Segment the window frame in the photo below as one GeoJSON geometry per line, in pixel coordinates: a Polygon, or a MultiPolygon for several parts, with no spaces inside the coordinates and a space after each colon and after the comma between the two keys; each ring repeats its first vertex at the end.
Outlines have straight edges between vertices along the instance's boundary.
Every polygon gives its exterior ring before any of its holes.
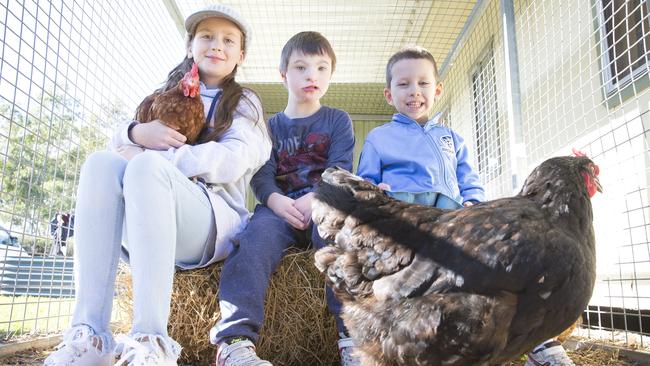
{"type": "MultiPolygon", "coordinates": [[[[614,108],[631,98],[639,91],[649,87],[650,85],[650,79],[641,77],[650,72],[650,58],[644,64],[638,67],[615,83],[613,79],[613,74],[611,70],[611,64],[617,61],[610,59],[609,49],[615,46],[608,43],[607,35],[608,35],[603,4],[603,0],[592,0],[594,5],[592,8],[594,13],[593,16],[594,21],[596,42],[599,50],[600,69],[603,97],[603,99],[609,108],[614,108]]],[[[644,30],[650,30],[650,1],[646,0],[639,0],[645,3],[646,10],[648,16],[643,20],[645,21],[644,30]]],[[[614,23],[611,31],[617,27],[614,23]]]]}

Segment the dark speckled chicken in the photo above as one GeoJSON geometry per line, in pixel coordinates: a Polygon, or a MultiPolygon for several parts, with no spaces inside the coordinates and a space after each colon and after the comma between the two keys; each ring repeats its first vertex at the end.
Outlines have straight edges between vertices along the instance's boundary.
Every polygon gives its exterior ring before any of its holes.
{"type": "Polygon", "coordinates": [[[595,243],[592,225],[591,197],[600,188],[597,166],[587,157],[557,157],[545,161],[532,172],[518,196],[490,201],[454,211],[409,204],[392,199],[375,186],[343,170],[329,169],[323,174],[323,185],[317,190],[312,216],[323,237],[335,243],[316,252],[315,263],[344,305],[343,319],[358,347],[364,365],[497,365],[515,358],[570,326],[586,306],[593,290],[595,275],[595,243]]]}

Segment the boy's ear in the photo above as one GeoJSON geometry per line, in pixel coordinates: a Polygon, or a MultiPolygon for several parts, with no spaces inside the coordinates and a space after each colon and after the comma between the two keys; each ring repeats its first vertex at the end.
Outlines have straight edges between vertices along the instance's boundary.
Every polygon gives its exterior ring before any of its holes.
{"type": "Polygon", "coordinates": [[[242,49],[240,52],[240,57],[237,63],[238,66],[240,66],[244,60],[246,55],[244,51],[242,49]]]}
{"type": "Polygon", "coordinates": [[[286,87],[287,80],[286,79],[286,73],[285,73],[280,69],[278,69],[283,83],[286,87]]]}
{"type": "Polygon", "coordinates": [[[434,93],[435,98],[439,98],[442,93],[443,89],[443,84],[444,83],[440,82],[436,85],[435,95],[434,93]]]}
{"type": "Polygon", "coordinates": [[[393,105],[392,96],[392,94],[389,88],[385,87],[384,90],[384,95],[386,100],[389,105],[393,105]]]}

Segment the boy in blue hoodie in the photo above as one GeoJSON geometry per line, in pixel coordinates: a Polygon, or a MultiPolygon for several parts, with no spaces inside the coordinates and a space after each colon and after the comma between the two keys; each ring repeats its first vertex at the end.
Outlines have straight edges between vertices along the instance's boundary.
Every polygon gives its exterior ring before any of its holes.
{"type": "Polygon", "coordinates": [[[386,70],[387,83],[384,92],[387,102],[395,107],[398,113],[394,114],[391,122],[374,129],[367,136],[360,158],[358,175],[386,190],[388,194],[403,201],[453,209],[485,200],[485,193],[478,176],[470,164],[468,150],[462,138],[452,130],[439,124],[440,113],[429,119],[435,100],[441,95],[443,88],[433,56],[425,49],[418,47],[408,47],[394,54],[389,60],[386,70]]]}
{"type": "MultiPolygon", "coordinates": [[[[357,174],[385,190],[387,194],[399,200],[442,208],[455,209],[485,200],[485,193],[478,176],[470,164],[468,150],[462,138],[452,130],[438,123],[441,114],[429,118],[435,101],[441,95],[443,88],[434,58],[426,49],[414,46],[402,49],[390,58],[386,68],[386,87],[384,92],[387,102],[395,107],[398,113],[394,114],[392,121],[374,129],[367,136],[361,155],[357,174]]],[[[560,343],[550,338],[530,352],[525,366],[543,365],[552,366],[567,366],[573,364],[560,343]]]]}

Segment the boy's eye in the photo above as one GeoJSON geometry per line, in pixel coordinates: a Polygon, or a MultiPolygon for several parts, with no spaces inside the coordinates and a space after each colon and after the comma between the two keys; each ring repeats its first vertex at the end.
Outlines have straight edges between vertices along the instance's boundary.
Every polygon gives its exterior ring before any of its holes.
{"type": "Polygon", "coordinates": [[[327,69],[328,68],[324,66],[320,66],[322,67],[319,67],[319,71],[326,71],[327,69]]]}
{"type": "Polygon", "coordinates": [[[296,66],[296,69],[301,71],[306,69],[305,68],[304,66],[303,66],[296,66]]]}
{"type": "Polygon", "coordinates": [[[225,41],[227,43],[234,43],[234,40],[230,39],[231,38],[226,38],[225,41]]]}
{"type": "Polygon", "coordinates": [[[202,39],[211,39],[211,36],[207,34],[204,34],[199,37],[202,39]]]}

